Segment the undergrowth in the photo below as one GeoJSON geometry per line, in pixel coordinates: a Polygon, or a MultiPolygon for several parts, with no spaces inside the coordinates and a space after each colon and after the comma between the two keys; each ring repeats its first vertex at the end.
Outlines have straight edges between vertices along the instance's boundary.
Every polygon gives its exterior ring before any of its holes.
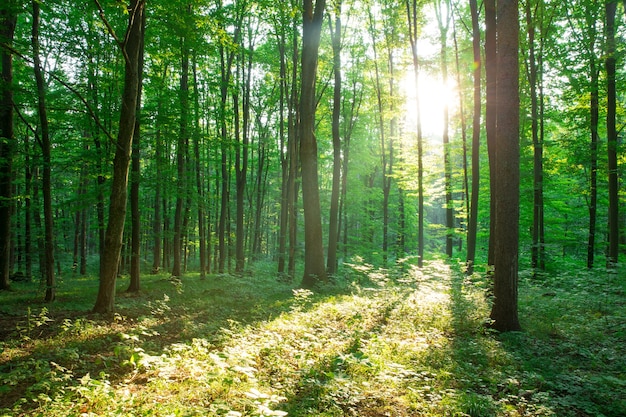
{"type": "Polygon", "coordinates": [[[16,416],[412,416],[626,416],[626,314],[624,277],[592,271],[579,271],[536,279],[522,272],[520,286],[520,314],[524,332],[498,335],[488,330],[489,305],[485,295],[488,285],[480,273],[466,278],[457,266],[433,260],[420,270],[407,264],[400,270],[381,270],[356,259],[328,284],[310,291],[276,278],[269,266],[261,264],[245,275],[216,275],[203,280],[192,274],[175,281],[165,276],[143,276],[141,293],[133,295],[122,292],[128,281],[119,281],[118,312],[110,318],[87,314],[86,299],[93,296],[95,279],[67,280],[59,290],[60,303],[45,305],[35,302],[35,289],[25,284],[15,292],[0,293],[0,335],[0,415],[16,416]]]}

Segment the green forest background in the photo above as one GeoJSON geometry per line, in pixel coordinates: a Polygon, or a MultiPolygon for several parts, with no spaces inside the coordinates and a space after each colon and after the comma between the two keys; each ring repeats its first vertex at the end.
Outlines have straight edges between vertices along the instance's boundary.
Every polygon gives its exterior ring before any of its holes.
{"type": "MultiPolygon", "coordinates": [[[[303,251],[301,201],[297,193],[287,196],[291,181],[299,192],[297,144],[300,20],[299,5],[286,2],[169,2],[147,5],[142,92],[130,183],[138,186],[138,214],[127,213],[120,273],[128,273],[132,256],[131,225],[139,227],[140,270],[144,273],[176,269],[174,273],[244,270],[244,262],[273,258],[280,273],[291,277],[303,251]]],[[[67,277],[97,272],[107,221],[112,163],[119,120],[124,64],[118,47],[127,16],[126,5],[114,2],[69,4],[51,1],[41,4],[38,47],[47,119],[48,152],[44,152],[37,83],[33,70],[32,9],[28,4],[11,3],[18,13],[13,43],[3,42],[3,55],[13,55],[14,137],[7,142],[12,156],[10,212],[10,244],[9,275],[35,281],[46,276],[44,195],[50,193],[54,274],[67,277]],[[49,167],[49,184],[42,179],[49,167]]],[[[378,265],[408,262],[418,252],[417,155],[415,93],[407,90],[413,69],[405,3],[354,3],[328,3],[328,20],[323,25],[318,71],[316,133],[319,150],[319,185],[325,246],[328,240],[334,167],[338,170],[338,223],[332,223],[338,244],[335,264],[357,256],[378,265]],[[329,22],[336,17],[343,22],[340,41],[341,97],[334,103],[333,51],[329,22]],[[339,106],[338,158],[333,158],[333,103],[339,106]]],[[[528,2],[520,5],[520,118],[521,122],[520,263],[540,271],[558,268],[558,259],[573,259],[582,266],[605,265],[608,251],[609,167],[607,137],[607,47],[604,2],[528,2]],[[540,202],[533,198],[538,186],[544,193],[540,202]],[[541,183],[532,173],[542,169],[541,183]]],[[[444,253],[465,259],[471,182],[481,178],[478,201],[476,265],[486,265],[490,222],[487,147],[483,128],[478,151],[472,141],[472,23],[467,2],[417,2],[417,51],[422,82],[446,86],[446,132],[433,131],[435,124],[423,122],[424,257],[444,253]],[[471,153],[479,152],[479,177],[472,177],[471,153]]],[[[623,178],[623,15],[620,4],[616,28],[617,90],[617,177],[623,178]]],[[[619,243],[623,253],[626,212],[619,213],[619,243]]],[[[423,114],[429,103],[436,98],[418,94],[423,114]]],[[[625,202],[620,179],[619,206],[625,202]]]]}

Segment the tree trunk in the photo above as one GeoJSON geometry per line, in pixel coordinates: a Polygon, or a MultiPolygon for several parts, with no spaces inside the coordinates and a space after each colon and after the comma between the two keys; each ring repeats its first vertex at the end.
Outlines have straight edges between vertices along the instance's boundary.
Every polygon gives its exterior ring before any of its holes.
{"type": "Polygon", "coordinates": [[[480,47],[481,42],[477,0],[470,0],[470,5],[472,20],[472,39],[474,63],[473,82],[473,108],[472,131],[472,177],[467,244],[467,274],[472,275],[474,268],[476,247],[478,207],[480,172],[480,145],[481,111],[481,71],[482,61],[480,47]]]}
{"type": "Polygon", "coordinates": [[[496,181],[494,253],[494,299],[490,316],[493,328],[499,331],[520,331],[517,306],[518,292],[518,251],[519,229],[519,183],[520,177],[519,164],[520,160],[519,145],[519,109],[518,4],[518,0],[499,0],[497,8],[497,73],[496,166],[491,179],[496,181]]]}
{"type": "MultiPolygon", "coordinates": [[[[1,95],[0,102],[0,290],[10,288],[10,277],[11,217],[13,203],[12,194],[12,174],[13,156],[16,144],[15,143],[13,123],[13,75],[12,54],[9,49],[2,47],[0,51],[0,56],[2,67],[0,90],[1,95]]],[[[17,7],[15,0],[7,0],[0,7],[0,42],[11,47],[13,41],[17,17],[17,7]]]]}
{"type": "Polygon", "coordinates": [[[33,17],[32,26],[32,41],[34,70],[37,87],[38,108],[40,124],[42,156],[43,160],[43,174],[42,179],[44,211],[44,242],[45,268],[44,272],[46,285],[45,301],[50,302],[54,301],[56,294],[56,288],[54,268],[54,229],[52,205],[51,178],[51,143],[50,138],[46,104],[46,91],[45,82],[43,76],[39,54],[39,38],[40,8],[38,0],[32,2],[33,17]]]}
{"type": "MultiPolygon", "coordinates": [[[[183,272],[182,265],[183,240],[184,238],[183,218],[185,209],[185,202],[188,193],[186,180],[187,176],[186,158],[189,140],[189,122],[188,124],[189,104],[188,100],[189,92],[189,51],[187,35],[184,35],[181,40],[182,47],[181,54],[181,66],[180,87],[179,91],[180,97],[180,117],[179,134],[177,142],[176,162],[177,166],[177,186],[174,224],[172,276],[181,277],[183,272]]],[[[191,16],[191,11],[187,9],[186,14],[191,16]]]]}
{"type": "Polygon", "coordinates": [[[527,1],[525,6],[526,24],[526,31],[528,35],[528,49],[527,76],[530,88],[531,110],[531,130],[534,154],[533,173],[533,222],[532,233],[531,266],[535,275],[537,270],[542,270],[542,265],[545,266],[544,257],[544,249],[541,237],[543,234],[543,219],[544,215],[543,198],[543,144],[539,129],[539,118],[538,81],[538,65],[536,57],[535,44],[535,23],[532,15],[531,2],[527,1]]]}
{"type": "Polygon", "coordinates": [[[341,19],[341,0],[335,6],[334,30],[332,21],[330,22],[333,53],[333,67],[334,79],[332,123],[333,163],[333,169],[329,226],[327,258],[327,273],[331,275],[335,274],[337,269],[337,251],[339,230],[338,227],[339,203],[339,198],[341,170],[341,148],[340,125],[342,79],[341,68],[341,38],[342,34],[341,19]]]}
{"type": "MultiPolygon", "coordinates": [[[[144,59],[143,55],[144,51],[144,40],[142,37],[138,60],[138,89],[137,96],[136,113],[133,137],[131,161],[131,188],[130,192],[131,202],[131,242],[130,283],[127,292],[131,292],[136,293],[140,291],[140,251],[141,239],[140,228],[141,222],[139,197],[141,176],[140,169],[140,119],[143,73],[144,59]]],[[[146,17],[143,13],[141,31],[145,34],[145,25],[146,17]]]]}
{"type": "Polygon", "coordinates": [[[116,281],[126,214],[129,165],[134,131],[139,82],[139,55],[143,37],[142,24],[145,4],[145,0],[132,0],[128,7],[129,13],[128,33],[125,42],[119,45],[125,58],[125,77],[120,116],[119,128],[113,165],[113,173],[111,189],[108,224],[105,235],[105,243],[100,262],[100,280],[97,298],[93,309],[94,313],[109,313],[114,312],[116,281]]]}
{"type": "MultiPolygon", "coordinates": [[[[446,102],[443,111],[443,129],[442,136],[443,142],[444,164],[445,196],[446,228],[446,253],[448,257],[452,257],[453,253],[454,223],[454,211],[452,199],[452,187],[451,182],[452,174],[451,172],[449,126],[449,109],[446,102]]],[[[440,34],[440,66],[443,85],[447,85],[448,79],[447,46],[447,35],[451,14],[450,6],[447,0],[440,0],[436,2],[435,8],[440,34]],[[445,11],[441,6],[445,4],[445,11]],[[441,15],[445,12],[446,16],[441,15]]]]}
{"type": "Polygon", "coordinates": [[[618,133],[616,127],[616,105],[617,101],[616,92],[616,55],[615,24],[617,1],[611,0],[606,3],[606,22],[607,54],[605,62],[607,77],[607,142],[608,164],[608,185],[609,203],[608,220],[609,230],[607,267],[612,269],[617,268],[619,248],[619,184],[617,155],[618,143],[618,133]]]}
{"type": "Polygon", "coordinates": [[[322,239],[321,210],[320,206],[317,155],[317,144],[315,133],[316,94],[315,89],[319,48],[324,10],[326,1],[320,0],[304,0],[301,75],[300,146],[305,232],[305,257],[304,274],[302,282],[303,287],[311,287],[317,282],[326,280],[322,239]]]}
{"type": "Polygon", "coordinates": [[[495,179],[497,162],[495,154],[496,146],[496,114],[497,110],[496,85],[496,79],[498,63],[496,57],[496,0],[485,0],[485,47],[486,100],[485,127],[488,149],[488,156],[490,171],[490,224],[488,254],[488,266],[492,268],[494,264],[495,234],[495,214],[496,210],[495,206],[496,194],[495,179]]]}
{"type": "MultiPolygon", "coordinates": [[[[417,250],[418,248],[418,268],[423,267],[424,249],[424,201],[423,178],[423,143],[419,94],[416,94],[416,110],[417,132],[418,168],[418,241],[417,250]]],[[[418,43],[418,35],[420,28],[420,24],[419,7],[421,7],[417,0],[406,0],[407,19],[409,26],[409,35],[411,46],[413,64],[415,88],[417,93],[419,90],[419,61],[417,45],[418,43]]]]}
{"type": "Polygon", "coordinates": [[[589,47],[591,52],[590,57],[590,127],[591,136],[590,151],[591,156],[590,165],[590,185],[589,208],[589,227],[587,251],[587,266],[589,269],[593,268],[595,255],[595,242],[596,230],[597,208],[597,196],[598,144],[599,138],[598,134],[599,114],[599,72],[597,68],[595,52],[593,52],[595,43],[593,38],[589,47]]]}

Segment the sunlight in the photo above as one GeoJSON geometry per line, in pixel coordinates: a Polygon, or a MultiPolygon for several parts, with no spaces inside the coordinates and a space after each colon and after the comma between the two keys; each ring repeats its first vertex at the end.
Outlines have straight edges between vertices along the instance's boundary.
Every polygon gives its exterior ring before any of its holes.
{"type": "Polygon", "coordinates": [[[432,141],[439,140],[442,136],[444,124],[443,119],[444,107],[448,106],[450,117],[451,119],[458,106],[458,98],[457,87],[449,80],[447,84],[444,84],[441,79],[432,75],[423,73],[419,74],[419,88],[418,95],[416,95],[415,80],[413,70],[409,69],[400,83],[401,90],[405,96],[405,109],[404,111],[407,131],[417,132],[417,97],[419,99],[423,137],[432,141]]]}

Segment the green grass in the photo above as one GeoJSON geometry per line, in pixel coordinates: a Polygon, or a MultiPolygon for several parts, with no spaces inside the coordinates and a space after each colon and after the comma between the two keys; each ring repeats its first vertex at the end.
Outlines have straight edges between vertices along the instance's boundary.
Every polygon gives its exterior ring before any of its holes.
{"type": "Polygon", "coordinates": [[[624,278],[598,271],[575,271],[534,282],[521,273],[520,312],[524,332],[499,335],[486,329],[489,307],[485,297],[486,281],[479,275],[464,277],[457,266],[431,260],[422,271],[406,266],[404,272],[379,270],[358,260],[345,268],[333,284],[311,291],[277,280],[271,265],[260,264],[244,276],[218,275],[202,280],[191,274],[173,282],[166,276],[144,276],[140,295],[124,294],[128,280],[119,280],[118,313],[108,318],[88,314],[98,285],[96,279],[67,278],[59,287],[58,303],[42,305],[36,284],[16,284],[13,292],[0,292],[0,415],[23,416],[546,416],[626,416],[626,314],[624,278]]]}

